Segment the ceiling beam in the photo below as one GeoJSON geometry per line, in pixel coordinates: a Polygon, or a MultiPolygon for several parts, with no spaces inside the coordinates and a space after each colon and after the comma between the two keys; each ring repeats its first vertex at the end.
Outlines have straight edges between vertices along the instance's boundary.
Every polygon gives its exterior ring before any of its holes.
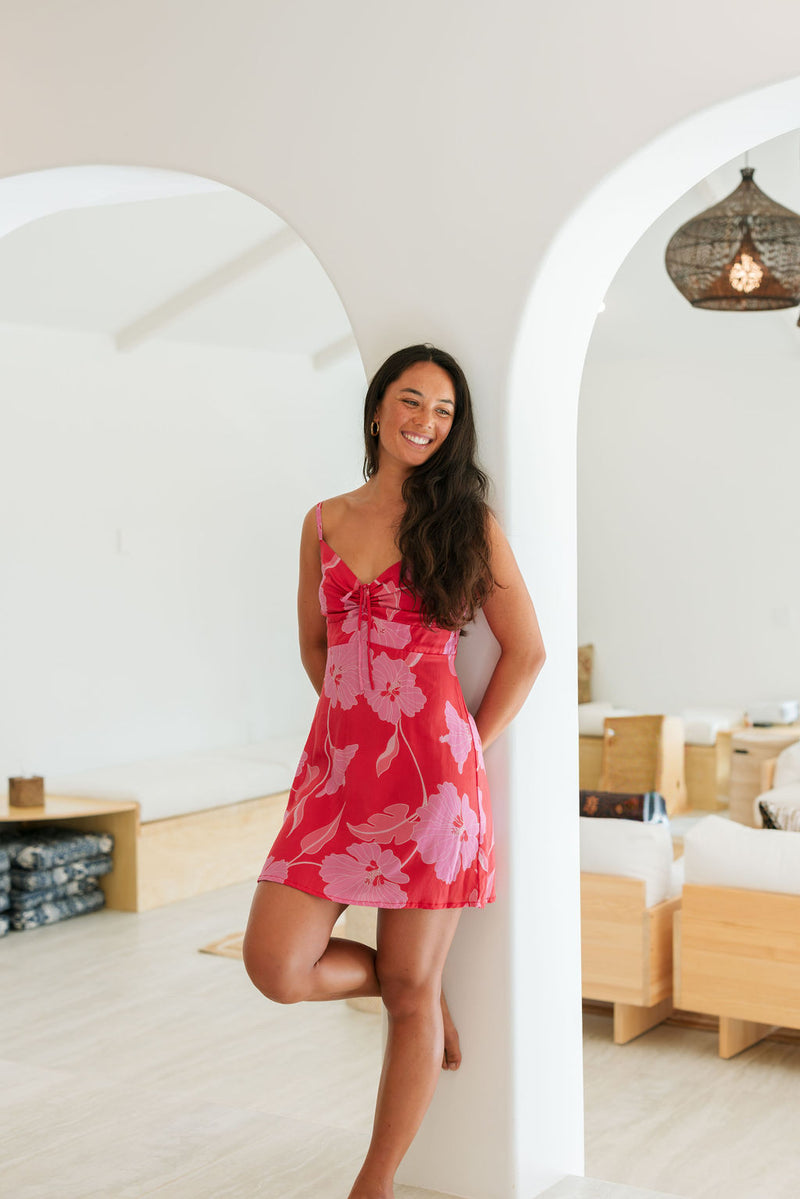
{"type": "Polygon", "coordinates": [[[290,227],[285,228],[213,271],[202,277],[117,332],[113,338],[117,351],[129,351],[156,334],[170,323],[219,291],[265,265],[285,251],[304,243],[290,227]]]}

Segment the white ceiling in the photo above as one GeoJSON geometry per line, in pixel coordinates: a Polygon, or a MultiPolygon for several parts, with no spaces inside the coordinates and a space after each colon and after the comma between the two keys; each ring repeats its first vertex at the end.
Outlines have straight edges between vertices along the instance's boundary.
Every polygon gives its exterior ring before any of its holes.
{"type": "MultiPolygon", "coordinates": [[[[669,239],[681,224],[731,193],[741,181],[740,168],[745,165],[743,157],[719,169],[687,193],[660,218],[635,245],[615,277],[605,299],[605,310],[598,316],[587,359],[676,358],[697,363],[718,364],[721,355],[773,355],[800,356],[800,330],[797,326],[798,308],[759,313],[723,312],[694,309],[675,288],[664,267],[664,254],[669,239]]],[[[796,131],[751,149],[748,163],[755,168],[755,183],[772,198],[800,214],[800,131],[796,131]]]]}
{"type": "Polygon", "coordinates": [[[0,237],[0,322],[104,334],[114,339],[120,352],[134,352],[137,346],[154,339],[198,345],[310,355],[319,366],[356,352],[347,316],[336,292],[315,256],[284,222],[253,199],[219,185],[199,180],[200,188],[188,194],[158,195],[158,186],[140,189],[146,198],[113,203],[98,193],[89,203],[32,219],[0,237]]]}

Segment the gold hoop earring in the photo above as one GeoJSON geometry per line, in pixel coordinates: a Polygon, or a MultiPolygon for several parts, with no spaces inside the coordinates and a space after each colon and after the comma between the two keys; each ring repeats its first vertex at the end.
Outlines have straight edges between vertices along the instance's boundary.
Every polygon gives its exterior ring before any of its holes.
{"type": "Polygon", "coordinates": [[[374,419],[373,419],[370,426],[370,432],[373,437],[377,437],[379,433],[379,423],[374,419]]]}

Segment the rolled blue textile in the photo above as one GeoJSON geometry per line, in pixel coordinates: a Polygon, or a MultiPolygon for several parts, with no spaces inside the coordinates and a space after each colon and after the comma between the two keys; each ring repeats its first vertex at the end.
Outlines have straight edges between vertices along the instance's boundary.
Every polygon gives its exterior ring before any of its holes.
{"type": "Polygon", "coordinates": [[[37,891],[63,885],[73,880],[100,877],[112,871],[112,859],[110,855],[101,856],[70,862],[44,870],[33,870],[13,869],[10,873],[11,883],[15,891],[37,891]]]}
{"type": "Polygon", "coordinates": [[[29,870],[47,869],[82,859],[110,854],[115,840],[112,835],[105,833],[91,833],[57,827],[46,826],[35,830],[16,830],[6,833],[0,833],[0,848],[8,852],[13,867],[29,870]]]}
{"type": "Polygon", "coordinates": [[[7,914],[0,913],[0,936],[6,935],[10,928],[10,920],[7,914]]]}
{"type": "Polygon", "coordinates": [[[0,912],[4,912],[10,907],[11,901],[11,897],[9,892],[0,892],[0,912]]]}
{"type": "Polygon", "coordinates": [[[64,884],[43,890],[31,891],[18,891],[14,890],[6,897],[9,901],[12,913],[30,910],[42,904],[62,899],[70,896],[87,894],[99,888],[95,879],[77,879],[64,884]]]}
{"type": "Polygon", "coordinates": [[[11,880],[10,871],[0,873],[0,894],[10,891],[11,887],[11,880]]]}
{"type": "Polygon", "coordinates": [[[9,870],[10,866],[10,858],[7,852],[4,848],[0,848],[0,874],[3,874],[9,870]]]}
{"type": "Polygon", "coordinates": [[[99,909],[105,904],[105,897],[102,891],[98,889],[83,895],[70,896],[50,903],[43,903],[29,910],[13,912],[11,916],[12,927],[16,930],[26,930],[48,924],[54,923],[99,909]]]}

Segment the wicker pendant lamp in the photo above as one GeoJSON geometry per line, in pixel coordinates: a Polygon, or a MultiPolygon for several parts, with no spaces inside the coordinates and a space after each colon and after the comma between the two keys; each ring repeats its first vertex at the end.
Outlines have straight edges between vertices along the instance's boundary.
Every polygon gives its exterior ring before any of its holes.
{"type": "Polygon", "coordinates": [[[683,225],[671,238],[666,251],[666,268],[677,288],[694,307],[730,311],[756,311],[790,307],[800,304],[800,215],[770,199],[753,181],[754,168],[746,167],[741,170],[742,182],[730,195],[683,225]]]}

